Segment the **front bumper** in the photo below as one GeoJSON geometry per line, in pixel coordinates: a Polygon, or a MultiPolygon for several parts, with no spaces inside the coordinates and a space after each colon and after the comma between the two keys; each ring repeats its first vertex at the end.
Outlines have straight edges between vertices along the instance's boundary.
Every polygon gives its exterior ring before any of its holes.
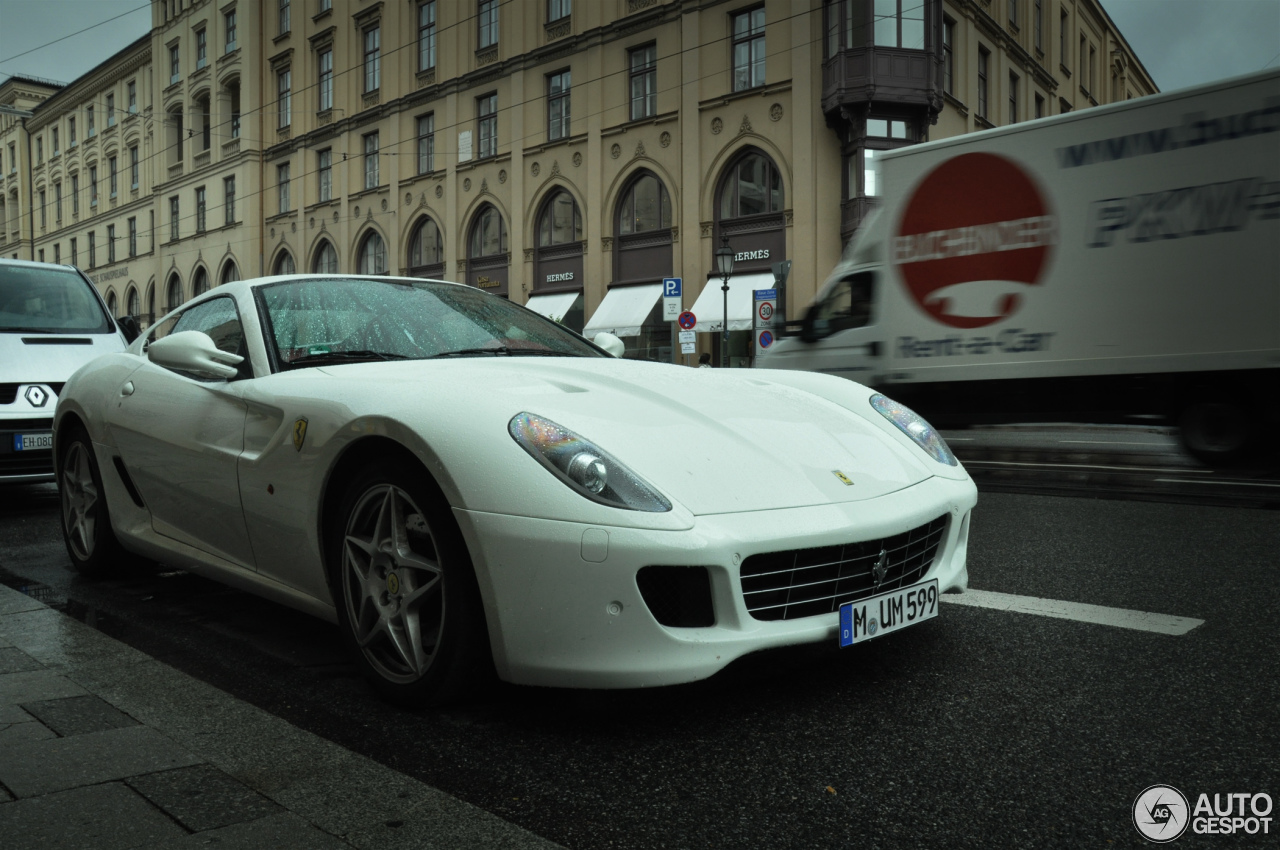
{"type": "Polygon", "coordinates": [[[52,448],[21,451],[15,449],[14,440],[16,435],[51,432],[57,401],[57,391],[61,389],[61,385],[44,384],[32,384],[0,385],[0,484],[51,482],[55,480],[52,448]],[[29,391],[34,391],[35,395],[29,398],[29,391]],[[33,403],[32,398],[39,401],[39,405],[33,403]]]}
{"type": "Polygon", "coordinates": [[[935,478],[873,500],[836,505],[697,517],[693,527],[684,531],[659,531],[600,526],[462,510],[454,512],[469,549],[480,584],[497,670],[502,679],[520,684],[596,688],[623,688],[667,685],[707,678],[743,655],[763,649],[837,639],[838,612],[776,622],[757,620],[746,610],[738,566],[752,554],[841,544],[896,535],[946,514],[950,521],[924,580],[937,578],[940,591],[966,589],[969,515],[978,496],[973,482],[935,478]],[[652,565],[705,566],[710,577],[715,626],[678,629],[661,625],[646,606],[636,580],[639,569],[652,565]]]}

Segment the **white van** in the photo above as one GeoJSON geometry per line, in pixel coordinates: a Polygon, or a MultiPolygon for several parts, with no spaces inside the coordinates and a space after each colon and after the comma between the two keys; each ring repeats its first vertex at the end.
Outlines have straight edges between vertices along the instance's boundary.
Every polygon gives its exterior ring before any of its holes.
{"type": "Polygon", "coordinates": [[[85,363],[105,353],[123,351],[131,338],[110,315],[94,284],[73,266],[0,259],[0,484],[54,481],[52,449],[52,423],[59,393],[66,379],[85,363]]]}

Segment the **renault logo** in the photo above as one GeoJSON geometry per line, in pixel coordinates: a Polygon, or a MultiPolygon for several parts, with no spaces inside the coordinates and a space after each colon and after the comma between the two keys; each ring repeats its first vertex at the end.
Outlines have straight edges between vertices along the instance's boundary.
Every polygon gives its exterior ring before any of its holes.
{"type": "Polygon", "coordinates": [[[42,408],[50,398],[50,394],[38,386],[29,386],[25,394],[26,399],[33,407],[42,408]]]}
{"type": "Polygon", "coordinates": [[[882,548],[872,571],[873,573],[874,584],[877,589],[884,581],[887,574],[887,550],[882,548]]]}

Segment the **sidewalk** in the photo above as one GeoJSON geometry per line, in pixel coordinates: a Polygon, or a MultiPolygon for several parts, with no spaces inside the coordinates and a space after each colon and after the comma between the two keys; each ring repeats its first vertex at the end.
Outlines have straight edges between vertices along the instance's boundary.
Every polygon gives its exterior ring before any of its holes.
{"type": "Polygon", "coordinates": [[[0,585],[0,845],[9,850],[57,848],[218,848],[326,850],[333,848],[553,848],[557,846],[482,810],[305,731],[165,665],[14,590],[0,585]]]}

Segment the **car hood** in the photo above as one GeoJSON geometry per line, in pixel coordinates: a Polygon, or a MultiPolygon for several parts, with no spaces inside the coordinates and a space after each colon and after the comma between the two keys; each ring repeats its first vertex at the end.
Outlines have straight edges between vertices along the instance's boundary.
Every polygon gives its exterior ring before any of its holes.
{"type": "Polygon", "coordinates": [[[866,388],[832,379],[836,386],[860,391],[861,404],[842,404],[751,371],[704,370],[622,360],[493,357],[480,359],[350,365],[305,371],[322,372],[344,385],[322,393],[348,402],[370,394],[400,401],[393,416],[431,439],[412,419],[449,413],[452,434],[483,435],[467,455],[486,458],[493,466],[486,474],[502,476],[501,464],[524,463],[527,457],[506,431],[512,416],[525,411],[552,420],[600,446],[696,515],[861,501],[899,490],[928,478],[933,472],[924,453],[883,430],[885,425],[853,412],[865,408],[866,416],[881,419],[865,401],[866,388]]]}
{"type": "Polygon", "coordinates": [[[0,383],[63,383],[81,366],[99,356],[124,350],[124,343],[118,334],[54,334],[30,332],[2,332],[0,336],[0,383]]]}

